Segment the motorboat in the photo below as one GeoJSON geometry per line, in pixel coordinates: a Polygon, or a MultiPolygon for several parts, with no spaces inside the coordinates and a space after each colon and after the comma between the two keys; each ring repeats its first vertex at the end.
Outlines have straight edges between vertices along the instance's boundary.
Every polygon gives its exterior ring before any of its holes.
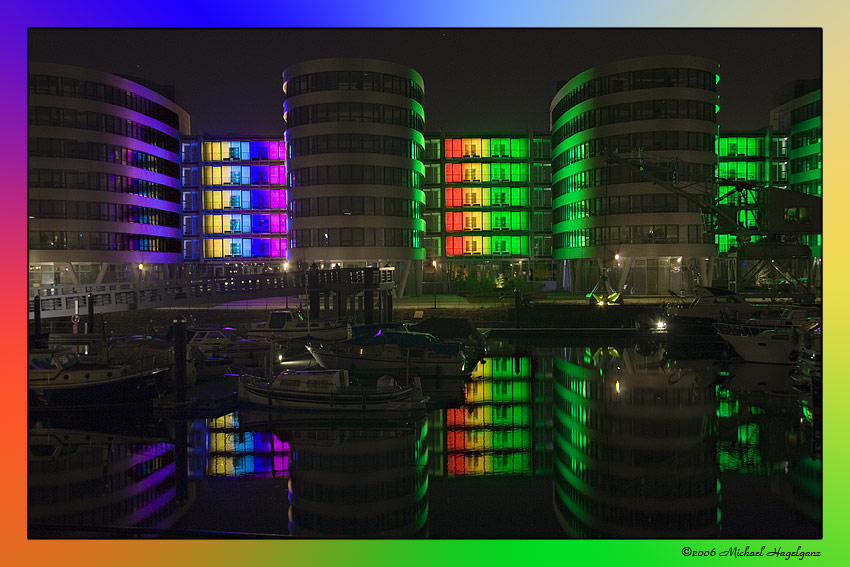
{"type": "Polygon", "coordinates": [[[800,325],[820,318],[821,310],[813,308],[785,308],[778,319],[771,319],[764,317],[756,317],[740,322],[720,322],[713,325],[719,336],[733,347],[738,355],[746,362],[793,365],[798,355],[795,349],[796,330],[800,325]]]}
{"type": "Polygon", "coordinates": [[[64,406],[95,405],[138,402],[150,399],[155,395],[158,380],[166,378],[173,364],[173,355],[169,352],[154,354],[140,358],[130,363],[113,363],[96,360],[84,360],[71,348],[54,349],[31,349],[28,354],[28,389],[31,404],[64,406]]]}
{"type": "Polygon", "coordinates": [[[254,376],[243,376],[239,378],[237,393],[239,400],[261,406],[297,411],[320,412],[394,412],[424,409],[425,400],[418,377],[412,377],[409,384],[402,386],[392,376],[381,376],[371,385],[351,381],[347,369],[316,369],[282,372],[272,380],[254,376]]]}
{"type": "Polygon", "coordinates": [[[247,333],[250,336],[271,337],[277,340],[288,340],[306,338],[311,338],[325,340],[342,340],[348,338],[350,321],[346,319],[336,320],[311,320],[299,309],[285,309],[270,312],[267,321],[253,323],[247,333]]]}
{"type": "Polygon", "coordinates": [[[424,376],[457,376],[466,373],[466,358],[462,345],[458,342],[444,342],[427,333],[403,332],[382,329],[371,336],[356,338],[331,343],[325,342],[308,344],[307,349],[321,366],[326,369],[343,368],[355,374],[368,375],[376,375],[406,372],[424,376]]]}

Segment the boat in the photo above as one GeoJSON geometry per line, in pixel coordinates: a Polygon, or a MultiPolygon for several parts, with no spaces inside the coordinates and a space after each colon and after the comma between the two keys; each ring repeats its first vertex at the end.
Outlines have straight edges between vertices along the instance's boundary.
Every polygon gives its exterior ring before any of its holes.
{"type": "Polygon", "coordinates": [[[791,365],[795,363],[797,356],[795,349],[795,330],[802,324],[813,320],[819,320],[821,311],[815,308],[785,308],[778,319],[768,319],[762,316],[753,318],[740,322],[720,322],[713,325],[719,336],[733,347],[740,358],[748,362],[791,365]]]}
{"type": "Polygon", "coordinates": [[[468,318],[460,317],[432,317],[408,326],[410,331],[430,334],[443,341],[457,341],[463,345],[470,373],[476,364],[484,359],[487,354],[486,339],[479,330],[468,318]]]}
{"type": "Polygon", "coordinates": [[[382,329],[371,336],[349,339],[342,341],[313,343],[307,344],[307,349],[322,367],[328,369],[341,368],[360,375],[376,375],[408,372],[423,376],[458,376],[466,373],[466,359],[462,345],[457,342],[444,342],[427,333],[403,332],[382,329]]]}
{"type": "Polygon", "coordinates": [[[28,354],[28,390],[31,405],[70,406],[115,404],[139,402],[152,399],[155,394],[158,381],[167,377],[173,364],[173,353],[165,352],[140,358],[130,363],[113,363],[96,360],[83,360],[70,348],[53,349],[31,349],[28,354]]]}
{"type": "Polygon", "coordinates": [[[253,323],[247,332],[248,336],[272,337],[277,340],[288,340],[306,338],[312,338],[326,340],[342,340],[347,338],[349,334],[350,319],[332,320],[309,320],[300,309],[285,309],[270,312],[267,321],[253,323]]]}
{"type": "Polygon", "coordinates": [[[402,412],[423,409],[425,401],[418,378],[414,377],[409,385],[400,386],[392,376],[383,376],[377,379],[372,386],[352,382],[346,369],[317,369],[282,372],[272,380],[255,376],[244,375],[239,378],[237,394],[239,400],[261,406],[297,411],[342,413],[349,412],[402,412]]]}

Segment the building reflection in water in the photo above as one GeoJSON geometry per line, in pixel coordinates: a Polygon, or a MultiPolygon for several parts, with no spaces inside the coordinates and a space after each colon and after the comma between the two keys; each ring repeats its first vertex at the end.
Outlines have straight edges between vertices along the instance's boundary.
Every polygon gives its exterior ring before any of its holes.
{"type": "MultiPolygon", "coordinates": [[[[784,520],[798,537],[821,537],[822,493],[822,477],[820,453],[816,449],[799,400],[791,385],[787,366],[756,364],[738,364],[730,367],[730,379],[722,385],[717,385],[718,405],[718,457],[722,484],[727,485],[733,483],[750,488],[753,493],[762,482],[760,478],[767,478],[770,493],[787,506],[784,520]]],[[[724,506],[742,506],[741,501],[724,501],[724,506]]]]}
{"type": "Polygon", "coordinates": [[[259,477],[288,476],[290,465],[290,449],[289,444],[278,439],[273,432],[266,430],[252,430],[241,423],[239,412],[233,412],[217,418],[196,421],[192,430],[195,460],[192,469],[194,476],[220,477],[259,477]]]}
{"type": "Polygon", "coordinates": [[[561,350],[554,359],[554,503],[556,515],[570,537],[603,538],[669,538],[718,537],[720,529],[720,487],[716,452],[717,408],[714,382],[702,379],[694,370],[670,367],[664,359],[662,350],[648,356],[631,349],[569,347],[561,350]]]}
{"type": "Polygon", "coordinates": [[[432,430],[430,471],[435,475],[451,477],[489,475],[514,476],[543,476],[551,474],[551,357],[529,352],[500,353],[498,348],[491,348],[491,355],[474,369],[471,379],[466,383],[463,407],[449,408],[443,412],[432,412],[429,424],[432,430]]]}
{"type": "Polygon", "coordinates": [[[339,538],[411,538],[428,537],[428,451],[426,441],[427,423],[424,417],[419,421],[407,423],[354,420],[350,422],[283,424],[272,426],[277,437],[290,444],[292,461],[289,485],[289,517],[291,534],[296,537],[339,538]]]}
{"type": "Polygon", "coordinates": [[[165,437],[154,437],[51,426],[38,422],[28,430],[28,536],[34,538],[80,538],[131,537],[135,534],[149,534],[172,527],[190,504],[194,495],[189,491],[187,500],[178,498],[178,481],[175,474],[176,446],[165,437]]]}

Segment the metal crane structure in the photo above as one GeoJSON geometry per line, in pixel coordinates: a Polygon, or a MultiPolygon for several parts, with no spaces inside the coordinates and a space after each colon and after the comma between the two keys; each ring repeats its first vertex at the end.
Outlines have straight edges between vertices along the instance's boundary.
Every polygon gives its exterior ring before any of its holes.
{"type": "Polygon", "coordinates": [[[770,186],[764,186],[741,180],[715,177],[699,181],[679,182],[679,159],[659,157],[647,160],[639,149],[628,158],[613,151],[605,153],[606,162],[626,168],[638,176],[668,190],[696,205],[701,212],[706,233],[711,235],[728,234],[736,236],[737,248],[728,251],[729,289],[738,292],[767,292],[773,296],[784,295],[803,296],[807,299],[812,298],[817,265],[808,246],[799,243],[799,235],[818,233],[822,230],[822,202],[820,198],[770,186]],[[724,205],[724,201],[734,192],[743,195],[739,205],[724,205]],[[718,185],[729,186],[733,189],[718,197],[715,189],[718,185]],[[753,236],[763,236],[758,241],[751,242],[753,236]]]}

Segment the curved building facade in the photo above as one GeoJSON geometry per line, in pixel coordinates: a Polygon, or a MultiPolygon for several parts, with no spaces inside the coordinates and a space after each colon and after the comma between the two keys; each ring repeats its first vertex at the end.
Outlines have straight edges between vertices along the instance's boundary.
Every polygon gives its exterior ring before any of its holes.
{"type": "Polygon", "coordinates": [[[421,272],[425,251],[423,246],[424,168],[422,161],[424,150],[424,82],[417,72],[405,66],[379,60],[340,58],[309,61],[291,66],[283,72],[285,136],[290,209],[290,260],[307,264],[348,267],[374,265],[392,265],[401,270],[399,290],[403,290],[413,267],[410,292],[417,293],[421,287],[421,272]]]}
{"type": "Polygon", "coordinates": [[[166,278],[181,260],[179,137],[189,133],[189,115],[168,96],[128,79],[103,72],[58,64],[30,63],[28,81],[28,242],[30,286],[41,286],[166,278]]]}
{"type": "Polygon", "coordinates": [[[716,165],[718,63],[690,56],[659,56],[624,60],[595,67],[572,78],[556,94],[551,103],[552,157],[553,256],[562,288],[572,291],[590,291],[603,274],[620,293],[652,294],[691,289],[697,283],[710,286],[715,248],[704,228],[698,204],[706,192],[713,196],[716,165]],[[645,176],[650,167],[656,181],[645,176]]]}

